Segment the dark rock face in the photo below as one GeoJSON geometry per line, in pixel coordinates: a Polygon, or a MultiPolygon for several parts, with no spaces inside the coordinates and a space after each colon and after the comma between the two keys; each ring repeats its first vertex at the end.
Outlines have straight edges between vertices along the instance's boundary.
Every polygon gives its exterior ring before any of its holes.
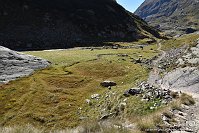
{"type": "Polygon", "coordinates": [[[136,95],[141,93],[141,89],[137,88],[133,88],[131,89],[130,89],[124,92],[124,96],[128,97],[128,96],[132,95],[136,95]]]}
{"type": "Polygon", "coordinates": [[[188,28],[184,30],[186,31],[185,32],[188,34],[196,32],[197,30],[192,28],[188,28]]]}
{"type": "Polygon", "coordinates": [[[0,0],[0,40],[1,44],[10,48],[19,50],[36,49],[64,48],[78,46],[86,46],[85,44],[89,45],[93,43],[99,42],[114,41],[133,41],[139,39],[145,38],[150,36],[154,36],[158,37],[159,35],[156,31],[151,29],[145,22],[136,16],[131,13],[127,11],[122,7],[114,0],[54,0],[0,0]]]}
{"type": "Polygon", "coordinates": [[[199,2],[196,0],[145,0],[145,2],[136,10],[135,14],[139,16],[151,24],[151,25],[161,29],[167,31],[171,33],[173,32],[176,33],[176,31],[180,31],[185,32],[186,30],[184,29],[188,28],[192,28],[198,30],[199,28],[199,2]]]}
{"type": "Polygon", "coordinates": [[[113,81],[104,81],[99,84],[103,87],[107,87],[116,86],[117,84],[113,81]]]}

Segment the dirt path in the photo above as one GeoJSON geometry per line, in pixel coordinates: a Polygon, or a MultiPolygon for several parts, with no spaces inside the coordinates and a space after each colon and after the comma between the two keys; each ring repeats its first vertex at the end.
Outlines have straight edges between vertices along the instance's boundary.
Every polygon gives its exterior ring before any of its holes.
{"type": "Polygon", "coordinates": [[[159,41],[158,43],[157,46],[158,44],[158,49],[157,50],[161,52],[161,54],[157,59],[152,62],[153,69],[150,73],[149,75],[148,82],[149,83],[155,86],[158,86],[159,83],[158,82],[160,79],[160,75],[159,75],[161,71],[158,67],[159,62],[166,56],[166,52],[162,50],[161,51],[162,45],[159,41]]]}

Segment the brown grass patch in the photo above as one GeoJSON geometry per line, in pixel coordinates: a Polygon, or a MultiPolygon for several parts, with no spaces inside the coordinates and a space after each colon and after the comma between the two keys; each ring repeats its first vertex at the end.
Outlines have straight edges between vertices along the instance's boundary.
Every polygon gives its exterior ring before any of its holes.
{"type": "Polygon", "coordinates": [[[91,76],[97,77],[100,78],[106,78],[104,79],[108,78],[113,77],[123,76],[128,73],[125,71],[125,67],[115,62],[101,61],[96,61],[92,62],[87,62],[83,64],[75,66],[75,68],[74,68],[80,75],[91,76]]]}
{"type": "Polygon", "coordinates": [[[42,80],[46,81],[47,84],[53,86],[57,87],[58,88],[77,88],[85,86],[89,81],[86,77],[82,77],[69,75],[67,76],[54,76],[48,77],[42,80]]]}

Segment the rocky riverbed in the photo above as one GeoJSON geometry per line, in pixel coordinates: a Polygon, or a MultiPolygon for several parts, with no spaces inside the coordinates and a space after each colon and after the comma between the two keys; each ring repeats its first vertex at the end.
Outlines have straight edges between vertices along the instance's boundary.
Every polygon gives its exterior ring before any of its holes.
{"type": "Polygon", "coordinates": [[[29,55],[27,55],[14,51],[11,50],[2,46],[0,46],[0,84],[6,83],[12,80],[14,80],[20,77],[22,77],[27,76],[31,74],[36,70],[45,68],[49,66],[50,64],[48,61],[40,58],[29,55]]]}

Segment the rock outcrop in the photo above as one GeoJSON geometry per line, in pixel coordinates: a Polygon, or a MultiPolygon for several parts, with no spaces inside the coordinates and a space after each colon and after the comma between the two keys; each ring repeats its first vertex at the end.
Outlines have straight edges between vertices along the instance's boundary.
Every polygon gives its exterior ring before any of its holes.
{"type": "Polygon", "coordinates": [[[143,4],[136,10],[135,14],[139,16],[151,24],[151,25],[161,29],[165,31],[169,34],[189,33],[193,32],[199,29],[199,4],[198,0],[145,0],[143,4]]]}
{"type": "Polygon", "coordinates": [[[0,16],[1,20],[0,25],[0,41],[2,45],[15,50],[40,49],[66,48],[78,46],[82,46],[99,45],[103,42],[118,41],[134,41],[138,39],[146,38],[155,36],[159,38],[159,33],[151,28],[147,23],[135,15],[127,11],[114,0],[72,0],[74,1],[68,0],[0,0],[0,16]]]}
{"type": "Polygon", "coordinates": [[[176,63],[178,63],[180,65],[184,65],[185,63],[195,65],[197,66],[199,63],[199,42],[196,47],[192,47],[189,51],[190,52],[188,52],[180,58],[178,60],[176,63]]]}
{"type": "MultiPolygon", "coordinates": [[[[191,48],[186,50],[182,48],[180,49],[185,52],[179,52],[180,48],[177,53],[173,50],[171,50],[173,54],[165,54],[169,56],[164,57],[168,59],[168,61],[164,59],[163,62],[170,62],[170,64],[173,64],[179,68],[177,68],[168,73],[166,73],[161,82],[161,86],[164,88],[168,88],[173,89],[184,91],[186,92],[199,94],[199,52],[199,42],[198,42],[195,47],[191,47],[191,48]]],[[[171,52],[166,52],[169,53],[171,52]]]]}
{"type": "Polygon", "coordinates": [[[186,92],[198,93],[199,95],[199,69],[196,67],[187,67],[183,68],[177,68],[177,69],[172,71],[165,75],[165,76],[162,80],[162,86],[163,88],[167,88],[185,91],[186,92]]]}
{"type": "Polygon", "coordinates": [[[27,76],[31,74],[36,70],[45,68],[49,66],[51,64],[46,60],[29,55],[22,54],[15,51],[13,51],[7,48],[0,46],[0,84],[10,82],[8,81],[14,80],[17,78],[27,76]]]}

